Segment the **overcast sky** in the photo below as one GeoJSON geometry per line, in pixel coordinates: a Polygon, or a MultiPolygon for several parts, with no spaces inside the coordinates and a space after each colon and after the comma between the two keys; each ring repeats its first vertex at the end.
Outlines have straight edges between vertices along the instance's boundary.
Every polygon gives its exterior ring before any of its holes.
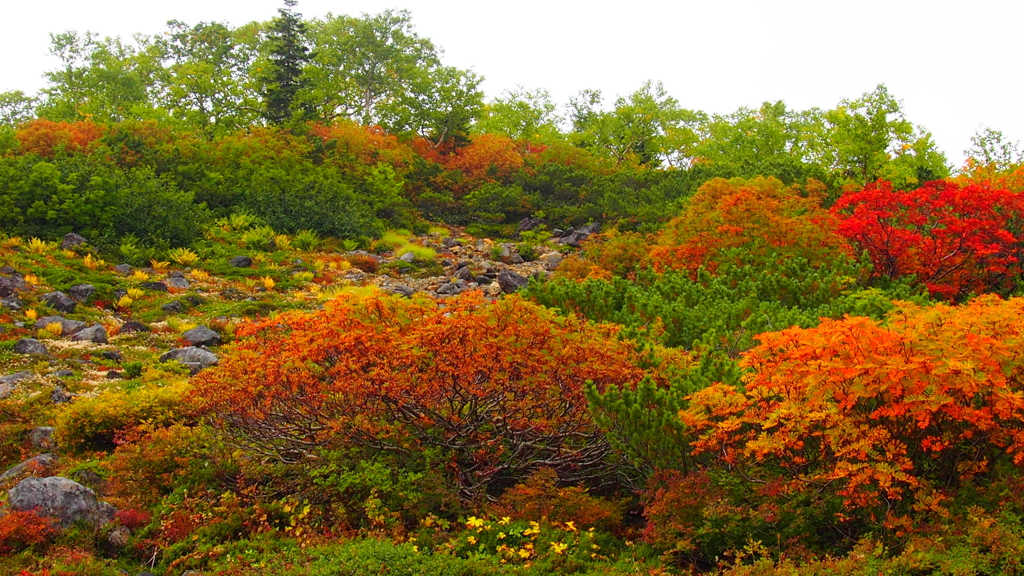
{"type": "MultiPolygon", "coordinates": [[[[660,80],[683,107],[719,113],[781,99],[792,108],[833,107],[843,98],[856,98],[883,82],[902,103],[910,121],[928,128],[953,163],[959,165],[972,134],[982,125],[1001,130],[1011,141],[1024,139],[1021,23],[1024,19],[1022,0],[868,0],[846,1],[822,0],[635,0],[611,2],[549,0],[506,2],[426,0],[299,0],[296,10],[308,18],[324,15],[374,13],[390,8],[410,10],[417,33],[445,49],[444,63],[473,70],[486,78],[484,88],[489,98],[517,85],[548,89],[559,104],[583,88],[599,88],[609,100],[636,90],[646,80],[660,80]]],[[[137,32],[150,34],[163,31],[167,20],[224,22],[234,26],[275,17],[282,0],[3,0],[4,29],[0,39],[0,89],[33,92],[43,85],[42,73],[56,65],[48,53],[49,33],[76,30],[126,38],[137,32]]]]}

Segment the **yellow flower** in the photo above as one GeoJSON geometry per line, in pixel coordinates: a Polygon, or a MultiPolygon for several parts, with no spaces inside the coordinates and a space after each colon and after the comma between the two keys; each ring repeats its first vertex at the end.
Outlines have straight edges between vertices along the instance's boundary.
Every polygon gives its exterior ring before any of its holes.
{"type": "Polygon", "coordinates": [[[531,551],[524,548],[518,551],[518,555],[522,558],[528,558],[530,557],[532,553],[531,551]]]}
{"type": "Polygon", "coordinates": [[[541,530],[538,522],[530,521],[531,527],[523,531],[523,535],[527,536],[531,536],[539,534],[541,530]]]}
{"type": "Polygon", "coordinates": [[[483,519],[474,517],[471,516],[467,521],[466,524],[468,528],[479,528],[484,526],[485,522],[483,519]]]}
{"type": "Polygon", "coordinates": [[[565,522],[565,528],[570,531],[574,532],[578,530],[575,526],[573,521],[567,521],[569,522],[565,522]]]}
{"type": "Polygon", "coordinates": [[[511,522],[511,518],[506,516],[507,517],[502,517],[497,523],[503,526],[507,525],[511,522]]]}
{"type": "Polygon", "coordinates": [[[550,547],[555,553],[560,555],[564,553],[567,548],[567,544],[562,543],[558,542],[551,542],[550,547]]]}
{"type": "Polygon", "coordinates": [[[499,533],[497,537],[500,541],[501,540],[505,539],[507,535],[503,532],[499,532],[499,533]]]}
{"type": "Polygon", "coordinates": [[[467,541],[470,545],[474,545],[477,543],[477,539],[473,536],[469,536],[467,539],[467,541]]]}

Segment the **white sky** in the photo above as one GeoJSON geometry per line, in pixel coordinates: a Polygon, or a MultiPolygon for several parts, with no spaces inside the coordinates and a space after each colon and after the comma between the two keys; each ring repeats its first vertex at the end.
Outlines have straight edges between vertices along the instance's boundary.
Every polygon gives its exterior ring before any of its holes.
{"type": "MultiPolygon", "coordinates": [[[[376,13],[388,8],[411,10],[417,33],[444,48],[446,64],[474,70],[485,77],[484,89],[490,98],[512,87],[547,88],[560,106],[582,88],[600,88],[608,101],[636,90],[646,80],[660,80],[683,107],[719,113],[782,98],[790,108],[833,107],[843,98],[856,98],[883,82],[903,102],[908,119],[927,128],[953,163],[959,165],[970,138],[981,125],[1001,130],[1011,140],[1024,140],[1023,53],[1020,25],[1024,20],[1024,2],[1017,0],[744,0],[616,1],[519,0],[515,2],[440,0],[299,0],[296,10],[308,18],[327,14],[376,13]]],[[[4,24],[0,40],[0,89],[33,92],[43,85],[42,73],[56,65],[48,55],[49,33],[76,30],[126,38],[137,32],[152,34],[163,31],[167,20],[225,22],[235,26],[276,16],[281,0],[0,0],[4,24]]]]}

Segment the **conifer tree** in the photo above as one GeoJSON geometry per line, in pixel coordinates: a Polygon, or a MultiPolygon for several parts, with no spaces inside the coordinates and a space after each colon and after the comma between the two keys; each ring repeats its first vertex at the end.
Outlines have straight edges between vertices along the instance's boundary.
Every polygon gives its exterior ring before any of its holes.
{"type": "Polygon", "coordinates": [[[273,20],[270,30],[270,64],[266,79],[266,85],[264,93],[265,119],[271,124],[283,124],[293,118],[294,113],[293,104],[296,95],[305,82],[302,76],[304,66],[313,58],[306,44],[306,26],[299,13],[292,11],[298,0],[284,0],[285,7],[279,9],[279,16],[273,20]]]}

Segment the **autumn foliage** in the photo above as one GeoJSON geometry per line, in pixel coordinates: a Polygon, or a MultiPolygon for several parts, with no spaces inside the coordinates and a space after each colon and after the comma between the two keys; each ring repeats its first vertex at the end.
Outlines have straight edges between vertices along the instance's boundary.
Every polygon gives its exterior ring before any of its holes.
{"type": "Polygon", "coordinates": [[[874,275],[884,278],[911,277],[926,285],[933,295],[956,300],[972,293],[1009,290],[1017,286],[1021,270],[1021,235],[1024,231],[1024,197],[1016,193],[983,185],[935,181],[911,191],[894,190],[886,181],[870,185],[862,191],[842,196],[832,210],[841,220],[837,229],[857,250],[869,253],[874,266],[874,275]]]}
{"type": "Polygon", "coordinates": [[[899,522],[898,511],[907,511],[912,503],[917,509],[941,508],[941,501],[962,486],[990,474],[999,463],[1019,467],[1024,461],[1024,390],[1020,363],[1024,332],[1024,300],[987,296],[960,307],[904,305],[891,312],[885,325],[865,318],[826,319],[817,328],[791,329],[760,335],[761,344],[747,353],[742,363],[748,370],[744,391],[718,384],[694,394],[680,416],[694,434],[694,452],[715,457],[737,475],[764,486],[777,482],[782,493],[826,492],[842,498],[849,515],[863,514],[875,521],[899,522]]]}
{"type": "Polygon", "coordinates": [[[62,149],[68,152],[85,152],[106,133],[106,128],[90,121],[68,122],[55,122],[47,119],[39,118],[22,125],[15,133],[23,153],[36,154],[44,158],[52,158],[58,149],[62,149]]]}
{"type": "Polygon", "coordinates": [[[440,450],[448,458],[447,473],[461,498],[472,499],[497,481],[522,478],[540,466],[554,469],[563,481],[607,479],[613,472],[611,451],[587,412],[583,384],[629,386],[646,374],[632,343],[617,340],[612,329],[591,326],[574,318],[562,319],[540,307],[512,297],[489,305],[477,294],[443,302],[376,297],[341,297],[319,312],[288,314],[238,330],[245,339],[231,349],[217,368],[204,372],[198,380],[198,393],[213,422],[237,442],[285,462],[299,463],[326,447],[360,446],[374,450],[412,454],[428,449],[440,450]]]}
{"type": "Polygon", "coordinates": [[[717,178],[706,183],[694,194],[682,215],[666,224],[650,254],[650,260],[656,270],[679,270],[694,273],[702,266],[713,271],[722,261],[729,249],[740,248],[752,255],[787,259],[795,257],[804,258],[813,265],[823,265],[850,252],[845,240],[836,232],[837,224],[835,217],[819,206],[822,188],[813,182],[804,191],[798,186],[786,186],[777,179],[760,177],[750,180],[717,178]]]}

